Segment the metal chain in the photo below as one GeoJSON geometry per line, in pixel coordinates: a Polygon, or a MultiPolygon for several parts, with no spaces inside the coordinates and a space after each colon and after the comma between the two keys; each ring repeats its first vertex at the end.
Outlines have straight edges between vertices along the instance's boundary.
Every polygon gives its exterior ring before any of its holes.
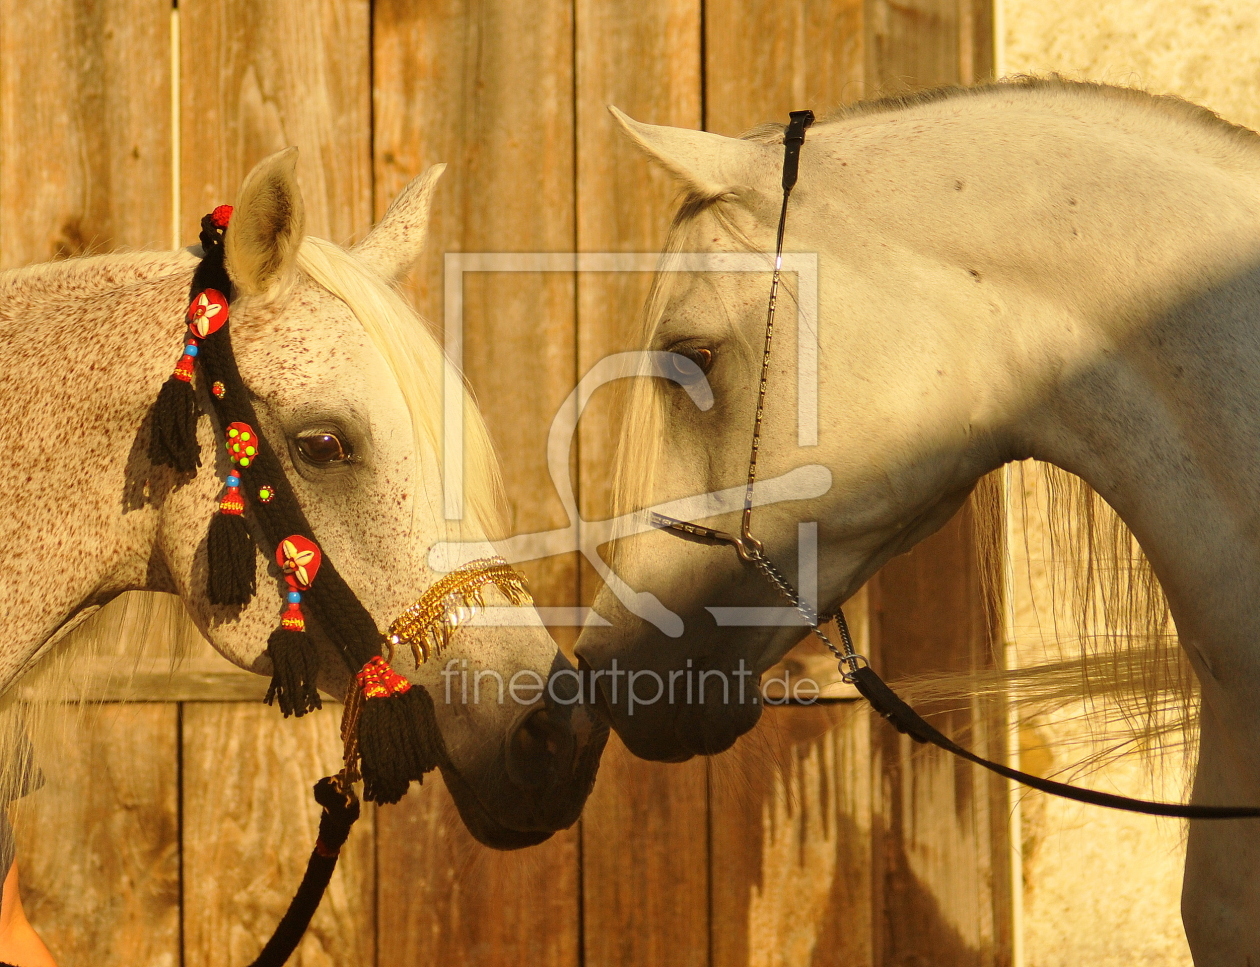
{"type": "Polygon", "coordinates": [[[774,564],[763,555],[755,558],[753,562],[808,623],[813,634],[818,637],[838,660],[842,678],[847,683],[852,684],[852,674],[865,664],[870,664],[864,656],[856,653],[842,607],[826,617],[817,614],[803,604],[795,589],[774,564]],[[835,645],[820,626],[833,618],[836,622],[840,635],[843,652],[835,645]]]}

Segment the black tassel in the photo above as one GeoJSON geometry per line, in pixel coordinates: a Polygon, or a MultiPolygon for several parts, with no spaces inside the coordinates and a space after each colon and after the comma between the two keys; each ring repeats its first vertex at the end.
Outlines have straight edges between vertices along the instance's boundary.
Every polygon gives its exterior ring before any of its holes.
{"type": "Polygon", "coordinates": [[[443,748],[431,699],[424,687],[413,686],[407,692],[387,697],[364,699],[358,725],[360,768],[364,781],[364,799],[380,803],[397,803],[406,793],[411,781],[419,781],[441,761],[443,748]]]}
{"type": "Polygon", "coordinates": [[[197,422],[199,415],[193,388],[187,381],[171,376],[166,380],[152,409],[151,430],[148,452],[151,463],[169,466],[181,473],[194,473],[201,464],[200,449],[197,440],[197,422]]]}
{"type": "Polygon", "coordinates": [[[277,628],[269,638],[267,653],[273,665],[272,681],[265,699],[267,704],[278,704],[284,716],[294,715],[298,717],[323,707],[316,686],[316,681],[319,668],[319,657],[315,644],[306,632],[277,628]]]}
{"type": "Polygon", "coordinates": [[[256,575],[255,546],[250,536],[246,522],[240,514],[216,513],[210,523],[207,542],[208,571],[207,576],[209,601],[216,605],[246,605],[256,593],[256,575]]]}

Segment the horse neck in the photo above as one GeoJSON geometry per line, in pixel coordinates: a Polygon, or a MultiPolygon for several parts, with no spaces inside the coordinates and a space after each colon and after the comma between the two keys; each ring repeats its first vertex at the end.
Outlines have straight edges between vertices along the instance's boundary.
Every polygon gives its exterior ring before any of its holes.
{"type": "Polygon", "coordinates": [[[960,265],[979,273],[974,289],[991,288],[985,347],[997,347],[984,418],[1007,447],[1006,454],[1044,459],[1080,476],[1111,504],[1137,537],[1164,586],[1183,641],[1200,658],[1250,651],[1260,629],[1260,531],[1260,337],[1254,325],[1260,309],[1260,164],[1225,166],[1188,151],[1151,157],[1132,151],[1124,166],[1085,152],[1085,170],[1028,181],[1031,194],[1062,192],[1053,204],[1041,204],[1019,231],[1002,215],[990,215],[970,245],[959,244],[960,265]]]}
{"type": "Polygon", "coordinates": [[[162,569],[151,565],[159,502],[153,497],[164,485],[145,457],[143,428],[150,408],[179,351],[183,312],[193,261],[186,253],[95,257],[0,274],[0,398],[6,402],[6,419],[0,423],[0,491],[6,495],[4,567],[0,574],[0,609],[7,616],[0,642],[0,689],[6,686],[36,654],[121,591],[160,584],[162,569]]]}
{"type": "Polygon", "coordinates": [[[970,401],[949,417],[979,458],[959,461],[973,475],[1008,459],[1037,456],[1081,476],[1114,506],[1141,542],[1164,586],[1186,642],[1250,644],[1260,632],[1260,612],[1248,603],[1260,596],[1260,442],[1260,339],[1253,322],[1260,310],[1260,141],[1135,100],[1046,92],[1045,98],[1076,97],[1070,109],[1024,110],[1033,100],[976,97],[906,112],[906,117],[861,119],[844,127],[825,156],[835,194],[816,201],[821,224],[844,226],[820,242],[846,263],[854,291],[883,311],[862,331],[890,333],[889,358],[906,360],[905,346],[932,346],[947,364],[914,371],[915,384],[932,387],[942,373],[962,373],[951,397],[970,401]]]}

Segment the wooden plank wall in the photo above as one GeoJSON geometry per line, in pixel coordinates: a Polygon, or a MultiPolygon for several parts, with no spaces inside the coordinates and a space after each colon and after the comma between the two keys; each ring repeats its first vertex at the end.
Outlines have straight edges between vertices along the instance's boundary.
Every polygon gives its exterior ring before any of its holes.
{"type": "MultiPolygon", "coordinates": [[[[265,153],[297,143],[311,232],[345,242],[360,236],[404,183],[438,160],[451,164],[437,195],[429,254],[412,281],[418,306],[440,325],[446,251],[654,251],[662,244],[675,188],[620,141],[605,108],[612,102],[640,119],[734,133],[806,105],[819,112],[866,95],[983,79],[991,70],[990,17],[986,0],[564,0],[179,0],[177,59],[173,60],[171,0],[0,0],[0,267],[113,248],[168,246],[175,224],[187,243],[203,210],[230,198],[247,168],[265,153]]],[[[520,854],[493,854],[470,840],[439,781],[368,818],[296,963],[645,966],[1003,964],[1010,945],[1003,827],[985,783],[930,756],[917,756],[851,706],[768,711],[763,726],[723,757],[671,767],[634,760],[614,739],[580,826],[520,854]]],[[[335,762],[334,715],[286,722],[248,698],[253,684],[201,651],[176,679],[149,676],[143,702],[111,702],[91,711],[48,788],[25,804],[21,854],[31,915],[63,962],[246,965],[296,883],[316,822],[306,789],[335,762]]],[[[517,532],[567,524],[546,472],[543,446],[550,421],[578,377],[603,355],[629,347],[647,277],[520,273],[466,278],[465,366],[500,448],[517,532]]],[[[887,669],[908,674],[935,666],[942,651],[972,665],[989,660],[977,599],[971,523],[965,518],[877,578],[859,622],[887,669]]],[[[605,514],[617,394],[603,390],[583,421],[573,457],[584,515],[605,514]]],[[[593,597],[594,576],[570,557],[528,567],[540,605],[572,605],[593,597]]]]}

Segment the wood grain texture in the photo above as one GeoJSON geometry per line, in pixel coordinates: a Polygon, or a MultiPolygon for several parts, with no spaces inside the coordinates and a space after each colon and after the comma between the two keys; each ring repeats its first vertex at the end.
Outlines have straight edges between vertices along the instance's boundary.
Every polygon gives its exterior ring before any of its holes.
{"type": "Polygon", "coordinates": [[[582,821],[583,925],[585,967],[702,967],[709,963],[709,906],[707,764],[701,757],[681,764],[652,763],[633,757],[615,736],[610,739],[601,764],[599,776],[582,821]]]}
{"type": "MultiPolygon", "coordinates": [[[[1008,964],[1012,937],[1006,782],[937,748],[918,746],[877,720],[872,741],[877,772],[875,848],[877,892],[876,931],[877,964],[924,963],[945,967],[1008,964]]],[[[992,666],[989,620],[982,605],[971,509],[967,507],[939,532],[910,553],[893,561],[880,572],[872,624],[882,673],[890,681],[935,672],[960,672],[992,666]]],[[[1006,755],[1003,738],[978,727],[974,711],[920,706],[919,711],[946,734],[958,737],[980,755],[1001,760],[1006,755]]]]}
{"type": "Polygon", "coordinates": [[[496,852],[478,844],[466,830],[442,781],[435,776],[396,805],[383,807],[378,814],[379,926],[379,964],[457,964],[465,967],[574,967],[581,962],[579,947],[578,862],[579,840],[576,828],[561,832],[542,845],[510,853],[496,852]]]}
{"type": "MultiPolygon", "coordinates": [[[[878,722],[872,740],[875,773],[872,871],[875,881],[875,962],[879,964],[996,965],[1010,963],[1013,925],[1006,783],[935,749],[921,749],[878,722]]],[[[966,671],[991,665],[993,617],[986,612],[980,585],[998,576],[981,573],[976,548],[975,518],[971,503],[940,532],[885,567],[871,584],[873,653],[883,674],[891,680],[937,671],[966,671]]],[[[964,84],[986,79],[992,70],[992,5],[963,0],[864,0],[867,94],[892,95],[945,84],[964,84]]],[[[972,727],[976,719],[970,710],[936,713],[934,723],[948,734],[962,735],[979,754],[1001,759],[1006,751],[1003,738],[972,727]]]]}
{"type": "MultiPolygon", "coordinates": [[[[646,122],[696,128],[702,125],[701,4],[695,0],[581,0],[576,4],[578,172],[577,211],[578,245],[582,251],[661,251],[678,186],[629,143],[607,111],[609,103],[646,122]]],[[[707,964],[708,956],[706,769],[703,760],[668,766],[634,759],[615,738],[605,752],[597,786],[586,808],[582,825],[584,954],[587,967],[707,964]]],[[[578,356],[581,373],[611,353],[642,348],[638,323],[651,280],[649,273],[585,274],[578,279],[578,356]]],[[[588,520],[608,517],[617,431],[629,384],[601,388],[581,420],[578,449],[581,512],[588,520]]],[[[592,569],[583,564],[583,597],[589,603],[599,585],[592,569]]]]}
{"type": "MultiPolygon", "coordinates": [[[[444,328],[445,255],[454,252],[567,252],[574,248],[573,19],[571,4],[556,2],[449,0],[420,4],[404,0],[378,0],[373,9],[376,212],[380,215],[404,184],[438,161],[449,165],[435,196],[428,247],[411,280],[416,304],[440,334],[444,328]]],[[[513,855],[481,848],[467,833],[439,779],[380,812],[380,963],[432,963],[577,965],[580,955],[579,839],[576,830],[559,833],[544,845],[513,855]]],[[[546,436],[552,420],[575,382],[574,278],[570,273],[465,274],[462,364],[495,441],[505,479],[515,534],[567,525],[546,466],[546,436]]],[[[574,554],[523,566],[539,605],[576,605],[577,578],[574,554]]],[[[575,639],[575,629],[563,629],[562,642],[575,639]]]]}
{"type": "Polygon", "coordinates": [[[295,144],[300,151],[297,175],[306,203],[306,232],[344,244],[366,232],[372,216],[370,9],[369,0],[184,0],[180,3],[181,179],[181,226],[186,245],[195,243],[201,217],[218,205],[232,202],[243,177],[265,156],[295,144]]]}
{"type": "Polygon", "coordinates": [[[866,59],[866,97],[897,95],[936,86],[981,83],[992,79],[994,70],[993,0],[864,0],[866,59]]]}
{"type": "MultiPolygon", "coordinates": [[[[381,0],[374,5],[375,158],[378,214],[405,183],[439,160],[450,165],[436,191],[427,252],[415,275],[417,305],[439,329],[443,324],[444,255],[453,252],[568,252],[574,247],[573,24],[571,4],[559,2],[452,0],[420,4],[405,0],[381,0]]],[[[524,533],[568,525],[546,467],[546,439],[551,422],[574,384],[574,279],[571,273],[505,272],[464,275],[463,366],[495,442],[507,487],[513,533],[524,533]]],[[[577,576],[574,555],[529,563],[523,567],[539,605],[576,605],[577,576]]]]}
{"type": "Polygon", "coordinates": [[[37,741],[36,755],[44,770],[48,785],[13,807],[24,908],[60,964],[142,964],[148,967],[181,966],[178,774],[178,711],[174,705],[110,705],[83,709],[80,716],[71,717],[62,741],[37,741]]]}
{"type": "MultiPolygon", "coordinates": [[[[253,704],[187,704],[183,709],[183,801],[184,967],[244,967],[255,958],[277,924],[299,884],[316,837],[319,810],[310,792],[317,779],[335,773],[340,765],[339,714],[334,706],[300,719],[283,720],[274,708],[253,704]]],[[[368,806],[352,832],[322,903],[290,964],[300,967],[335,967],[375,963],[375,914],[374,809],[368,806]]]]}
{"type": "Polygon", "coordinates": [[[51,0],[34,4],[24,0],[0,1],[0,269],[120,247],[167,248],[171,239],[170,0],[51,0]]]}
{"type": "MultiPolygon", "coordinates": [[[[116,659],[92,659],[77,663],[67,672],[65,684],[76,700],[95,702],[217,702],[263,701],[269,686],[269,678],[236,668],[218,655],[206,658],[187,661],[172,669],[169,659],[147,659],[120,662],[116,659]]],[[[23,697],[34,697],[26,690],[22,690],[23,697]]]]}
{"type": "Polygon", "coordinates": [[[789,111],[810,108],[820,118],[836,107],[860,99],[865,91],[863,0],[811,0],[787,5],[773,0],[711,0],[706,5],[706,129],[733,137],[765,121],[787,122],[789,111]]]}
{"type": "Polygon", "coordinates": [[[825,707],[767,709],[756,731],[710,763],[710,794],[713,967],[868,967],[872,964],[870,848],[871,814],[868,717],[857,702],[825,707]]]}
{"type": "MultiPolygon", "coordinates": [[[[767,709],[757,729],[710,765],[710,798],[712,902],[712,964],[716,967],[784,967],[809,964],[864,965],[872,964],[871,781],[866,716],[848,706],[767,709]]],[[[789,111],[810,108],[819,116],[864,94],[864,41],[862,0],[815,0],[790,6],[762,0],[753,3],[712,0],[705,7],[706,128],[732,137],[766,120],[786,122],[789,111]]],[[[843,695],[834,661],[812,639],[806,639],[762,679],[791,675],[794,682],[807,675],[843,695]]],[[[865,591],[848,608],[858,650],[868,646],[865,591]]]]}
{"type": "MultiPolygon", "coordinates": [[[[577,51],[577,237],[579,250],[590,252],[659,252],[663,249],[678,190],[678,184],[631,143],[607,109],[612,104],[640,121],[691,128],[702,127],[701,4],[696,0],[579,0],[576,6],[577,51]]],[[[651,272],[583,274],[578,280],[578,361],[581,374],[612,353],[642,349],[641,311],[651,284],[651,272]]],[[[582,515],[587,519],[602,519],[612,515],[610,499],[620,414],[630,390],[629,380],[600,390],[587,408],[579,428],[578,456],[582,515]]],[[[583,595],[590,600],[599,582],[592,569],[583,569],[583,595]]]]}

